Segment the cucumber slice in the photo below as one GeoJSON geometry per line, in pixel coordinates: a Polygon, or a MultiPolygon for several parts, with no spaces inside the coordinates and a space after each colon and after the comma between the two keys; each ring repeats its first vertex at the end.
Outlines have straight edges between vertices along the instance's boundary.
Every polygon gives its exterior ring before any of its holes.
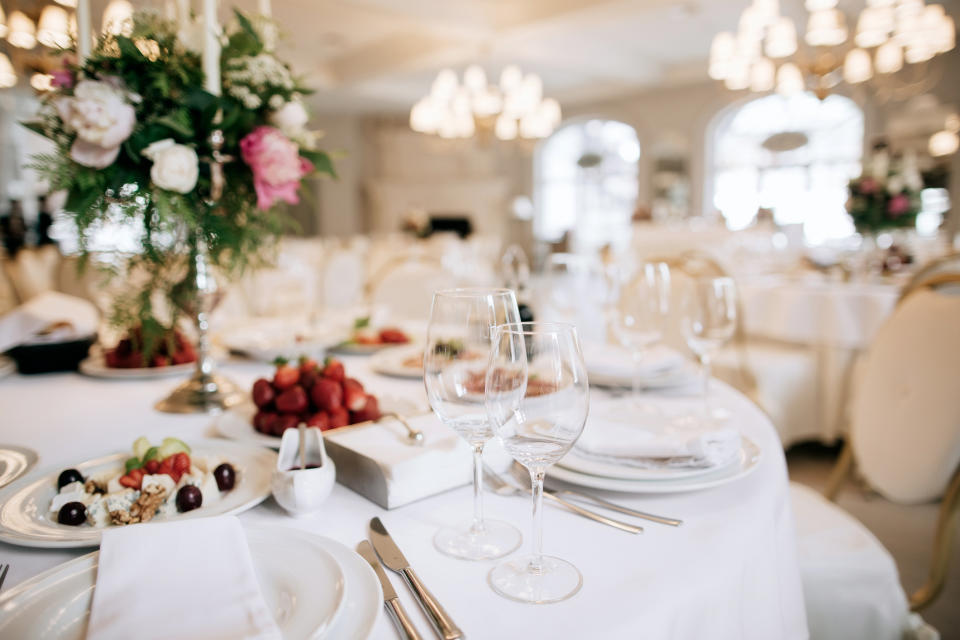
{"type": "Polygon", "coordinates": [[[151,446],[148,440],[145,436],[140,436],[133,444],[133,453],[137,458],[142,459],[151,446]]]}
{"type": "Polygon", "coordinates": [[[159,448],[159,457],[161,460],[180,452],[190,454],[192,449],[182,441],[175,438],[165,438],[159,448]]]}

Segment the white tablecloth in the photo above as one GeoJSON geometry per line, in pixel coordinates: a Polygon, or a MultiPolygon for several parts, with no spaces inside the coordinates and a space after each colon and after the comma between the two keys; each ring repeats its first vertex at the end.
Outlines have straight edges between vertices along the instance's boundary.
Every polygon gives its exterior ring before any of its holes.
{"type": "MultiPolygon", "coordinates": [[[[431,545],[438,526],[470,519],[470,489],[465,487],[388,512],[337,484],[322,515],[296,520],[287,516],[271,499],[241,516],[241,521],[295,527],[331,537],[353,548],[365,536],[368,519],[379,514],[415,568],[469,638],[610,638],[619,637],[790,640],[808,637],[785,466],[780,444],[768,419],[742,396],[718,383],[717,402],[733,410],[735,424],[764,450],[762,460],[753,475],[722,487],[696,493],[655,496],[607,496],[639,508],[685,519],[678,529],[647,523],[645,533],[636,536],[605,527],[552,507],[545,509],[544,551],[572,561],[583,573],[583,588],[574,598],[556,605],[532,606],[506,600],[493,593],[485,579],[493,563],[470,563],[442,556],[431,545]]],[[[13,376],[0,380],[0,442],[29,446],[41,453],[40,470],[61,468],[66,464],[126,447],[141,434],[155,441],[169,435],[185,439],[212,434],[209,417],[160,414],[150,408],[176,381],[103,381],[68,373],[29,377],[13,376]]],[[[0,543],[0,560],[11,563],[6,588],[90,550],[41,550],[21,548],[0,543]]],[[[422,399],[422,383],[370,375],[362,358],[347,358],[347,370],[377,392],[403,392],[422,399]]],[[[529,500],[486,495],[486,515],[515,523],[529,542],[529,500]]],[[[396,575],[391,575],[394,585],[425,638],[432,635],[411,594],[396,575]]],[[[270,370],[267,365],[231,364],[224,371],[244,386],[270,370]]],[[[386,615],[379,619],[373,637],[387,639],[398,637],[386,615]]]]}

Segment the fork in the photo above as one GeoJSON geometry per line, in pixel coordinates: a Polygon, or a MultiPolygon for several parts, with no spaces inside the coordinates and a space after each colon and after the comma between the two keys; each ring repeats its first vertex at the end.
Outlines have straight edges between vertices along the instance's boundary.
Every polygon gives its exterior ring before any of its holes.
{"type": "MultiPolygon", "coordinates": [[[[583,508],[546,491],[543,495],[571,511],[587,518],[615,528],[635,534],[643,532],[643,528],[638,526],[613,519],[583,508]]],[[[484,477],[492,490],[499,495],[519,495],[526,496],[528,492],[506,480],[484,464],[484,477]]]]}
{"type": "Polygon", "coordinates": [[[0,589],[2,589],[2,586],[5,579],[10,566],[9,564],[0,564],[0,589]]]}

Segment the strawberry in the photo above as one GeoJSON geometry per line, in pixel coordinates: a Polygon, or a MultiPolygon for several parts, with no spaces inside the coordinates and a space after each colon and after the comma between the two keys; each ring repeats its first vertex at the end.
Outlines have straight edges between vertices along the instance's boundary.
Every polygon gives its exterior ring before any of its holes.
{"type": "Polygon", "coordinates": [[[300,370],[302,374],[318,369],[318,363],[314,360],[306,356],[301,356],[298,360],[300,370]]]}
{"type": "Polygon", "coordinates": [[[338,407],[329,412],[329,428],[335,428],[345,426],[351,423],[348,410],[343,407],[338,407]]]}
{"type": "Polygon", "coordinates": [[[147,474],[151,475],[156,474],[158,470],[160,465],[160,461],[153,459],[146,462],[143,467],[147,474]]]}
{"type": "Polygon", "coordinates": [[[254,402],[258,408],[264,408],[274,401],[276,394],[270,382],[264,378],[259,378],[254,384],[252,390],[252,397],[254,402]]]}
{"type": "Polygon", "coordinates": [[[286,364],[281,364],[276,369],[273,380],[273,386],[278,390],[282,391],[290,388],[297,384],[300,378],[300,369],[286,364]]]}
{"type": "Polygon", "coordinates": [[[285,430],[292,428],[296,428],[299,422],[299,417],[295,415],[286,414],[282,415],[279,415],[272,425],[271,431],[273,436],[281,436],[285,430]]]}
{"type": "Polygon", "coordinates": [[[191,345],[187,344],[175,352],[171,357],[172,364],[184,364],[194,362],[197,360],[196,353],[191,345]]]}
{"type": "Polygon", "coordinates": [[[179,452],[170,457],[174,457],[173,466],[174,472],[185,473],[189,471],[191,464],[191,462],[188,454],[184,452],[179,452]]]}
{"type": "Polygon", "coordinates": [[[409,342],[409,338],[402,330],[395,328],[385,328],[380,330],[379,335],[379,339],[381,343],[390,344],[400,344],[409,342]]]}
{"type": "Polygon", "coordinates": [[[329,411],[342,405],[343,397],[343,389],[336,381],[326,378],[320,378],[314,385],[311,391],[311,398],[315,406],[320,410],[329,411]]]}
{"type": "Polygon", "coordinates": [[[378,406],[378,401],[376,397],[368,393],[365,397],[365,404],[361,409],[351,413],[351,423],[354,424],[367,421],[376,420],[382,416],[378,406]]]}
{"type": "Polygon", "coordinates": [[[271,431],[272,422],[276,419],[277,414],[270,411],[260,410],[254,415],[253,422],[254,428],[258,431],[269,434],[271,431]]]}
{"type": "Polygon", "coordinates": [[[325,366],[323,370],[323,377],[339,382],[343,382],[345,375],[344,365],[340,361],[333,359],[327,359],[325,362],[325,366]]]}
{"type": "Polygon", "coordinates": [[[133,469],[119,479],[119,483],[123,486],[139,490],[141,489],[142,479],[144,475],[144,470],[140,468],[133,469]]]}
{"type": "Polygon", "coordinates": [[[324,411],[320,411],[307,419],[306,423],[308,427],[317,427],[323,430],[329,429],[329,415],[324,411]]]}
{"type": "Polygon", "coordinates": [[[362,384],[351,378],[346,378],[343,384],[343,404],[349,411],[358,411],[363,408],[366,403],[366,396],[362,384]]]}
{"type": "Polygon", "coordinates": [[[275,404],[278,411],[282,413],[298,414],[304,411],[309,407],[307,395],[303,387],[296,385],[287,389],[276,398],[275,404]]]}
{"type": "Polygon", "coordinates": [[[305,371],[301,371],[300,379],[299,383],[305,390],[309,392],[322,375],[318,369],[312,369],[305,371]]]}
{"type": "Polygon", "coordinates": [[[170,362],[170,358],[159,354],[155,354],[151,360],[150,367],[162,367],[169,366],[170,362]]]}

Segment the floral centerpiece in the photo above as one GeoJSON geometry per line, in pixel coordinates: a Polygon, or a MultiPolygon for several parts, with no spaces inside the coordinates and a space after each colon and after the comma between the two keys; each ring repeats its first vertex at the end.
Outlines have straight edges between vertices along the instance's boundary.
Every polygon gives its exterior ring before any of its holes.
{"type": "Polygon", "coordinates": [[[847,202],[847,210],[857,230],[862,233],[875,233],[895,228],[909,228],[915,226],[920,207],[920,192],[923,187],[922,179],[912,155],[891,162],[885,148],[881,147],[874,152],[866,164],[863,174],[849,183],[849,198],[847,202]]]}
{"type": "Polygon", "coordinates": [[[199,253],[211,268],[230,276],[262,258],[290,220],[277,204],[296,204],[302,180],[312,173],[334,174],[330,157],[317,147],[317,135],[305,129],[308,118],[302,99],[309,92],[288,66],[266,49],[258,25],[238,12],[220,40],[221,91],[206,91],[200,52],[178,34],[177,25],[150,12],[139,12],[120,34],[101,35],[88,57],[54,74],[53,87],[43,98],[37,119],[26,126],[55,142],[56,153],[36,157],[33,165],[49,182],[51,191],[66,190],[65,210],[76,224],[83,254],[87,236],[106,220],[127,217],[141,227],[139,254],[131,257],[124,273],[140,275],[134,287],[115,301],[113,320],[125,328],[142,327],[144,360],[148,362],[165,337],[171,335],[182,312],[190,309],[199,253]]]}

